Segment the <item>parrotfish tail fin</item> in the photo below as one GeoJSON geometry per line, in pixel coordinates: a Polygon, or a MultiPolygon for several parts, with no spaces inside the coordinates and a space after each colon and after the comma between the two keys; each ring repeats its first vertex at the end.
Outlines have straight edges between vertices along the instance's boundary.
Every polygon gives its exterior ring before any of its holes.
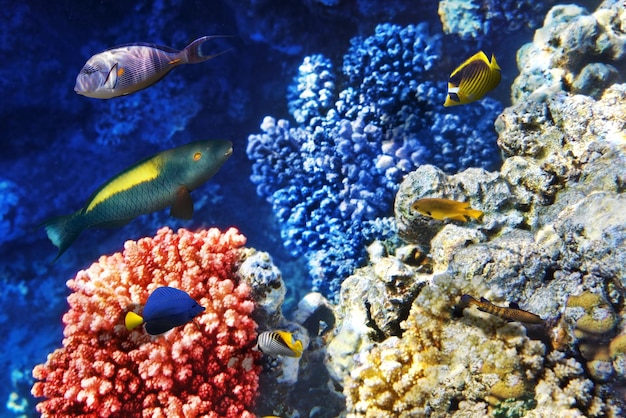
{"type": "Polygon", "coordinates": [[[232,50],[231,48],[213,53],[207,53],[202,51],[202,45],[206,42],[213,39],[220,38],[231,37],[227,35],[214,35],[212,36],[205,36],[195,40],[184,49],[185,55],[186,53],[187,63],[191,64],[200,63],[216,57],[232,50]]]}
{"type": "Polygon", "coordinates": [[[125,324],[126,328],[130,331],[134,329],[143,323],[143,318],[139,315],[132,311],[130,311],[126,314],[125,319],[125,324]]]}
{"type": "Polygon", "coordinates": [[[484,214],[482,211],[473,209],[468,209],[467,212],[468,216],[478,221],[481,221],[484,214]]]}
{"type": "Polygon", "coordinates": [[[75,214],[70,214],[72,215],[61,216],[50,219],[43,224],[49,239],[58,249],[58,253],[52,262],[55,262],[69,247],[83,230],[83,228],[77,227],[75,214]]]}

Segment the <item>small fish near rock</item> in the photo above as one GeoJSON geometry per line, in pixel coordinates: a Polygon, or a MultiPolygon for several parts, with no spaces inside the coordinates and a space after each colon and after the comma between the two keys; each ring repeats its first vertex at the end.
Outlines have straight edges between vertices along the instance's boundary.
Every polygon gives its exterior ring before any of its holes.
{"type": "Polygon", "coordinates": [[[501,79],[501,70],[492,53],[491,62],[483,51],[480,51],[465,61],[451,73],[448,83],[448,91],[444,105],[444,107],[467,104],[482,99],[487,93],[495,88],[499,83],[501,79]]]}
{"type": "Polygon", "coordinates": [[[59,249],[55,261],[65,252],[83,230],[91,228],[121,227],[141,215],[159,211],[171,205],[171,216],[182,219],[191,219],[193,212],[193,203],[190,192],[199,187],[213,176],[232,154],[232,142],[223,140],[198,141],[164,151],[140,161],[106,181],[89,199],[82,208],[71,214],[50,219],[43,224],[49,239],[59,249]]]}
{"type": "Polygon", "coordinates": [[[301,341],[295,339],[292,333],[285,331],[276,331],[266,331],[259,334],[257,340],[257,349],[263,353],[273,357],[280,355],[291,357],[301,357],[303,350],[303,345],[301,341]]]}
{"type": "Polygon", "coordinates": [[[79,94],[90,98],[107,99],[127,95],[141,90],[151,86],[162,79],[175,67],[182,64],[194,64],[203,62],[228,52],[230,49],[211,54],[206,54],[201,50],[204,43],[212,39],[227,37],[220,35],[205,36],[195,40],[182,50],[178,50],[165,46],[146,43],[136,43],[117,46],[106,50],[91,57],[85,64],[77,76],[74,91],[79,94]]]}
{"type": "Polygon", "coordinates": [[[205,311],[205,308],[201,306],[184,291],[171,287],[164,286],[158,288],[152,292],[148,298],[144,307],[142,316],[132,311],[127,313],[125,319],[125,326],[130,331],[143,324],[147,333],[151,335],[158,335],[166,332],[176,327],[184,325],[192,320],[198,315],[205,311]]]}
{"type": "Polygon", "coordinates": [[[520,309],[517,303],[513,302],[510,303],[508,308],[495,305],[483,297],[478,300],[468,294],[464,294],[461,298],[460,305],[456,307],[460,311],[471,305],[475,305],[479,310],[499,317],[507,321],[514,322],[520,322],[530,324],[545,324],[544,320],[536,314],[520,309]]]}
{"type": "Polygon", "coordinates": [[[482,211],[471,208],[469,202],[463,202],[440,198],[422,198],[415,201],[412,205],[412,209],[423,215],[440,221],[449,220],[455,220],[465,222],[471,219],[480,220],[483,215],[482,211]]]}

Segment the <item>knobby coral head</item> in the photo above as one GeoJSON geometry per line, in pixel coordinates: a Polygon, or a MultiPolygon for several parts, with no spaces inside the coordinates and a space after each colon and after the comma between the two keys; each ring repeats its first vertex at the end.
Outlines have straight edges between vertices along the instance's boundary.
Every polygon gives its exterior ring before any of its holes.
{"type": "Polygon", "coordinates": [[[175,233],[170,228],[161,228],[155,237],[126,242],[124,252],[103,257],[66,283],[73,292],[68,298],[70,309],[62,318],[65,325],[63,346],[49,355],[46,363],[35,366],[33,374],[37,380],[32,389],[32,395],[43,398],[36,409],[45,416],[134,416],[171,417],[176,416],[255,417],[251,411],[257,393],[260,368],[255,361],[259,353],[251,349],[256,336],[256,324],[251,317],[254,306],[246,283],[238,283],[233,274],[246,240],[234,227],[222,233],[216,228],[194,232],[182,229],[175,233]],[[141,327],[129,332],[124,325],[124,316],[127,311],[145,303],[149,294],[158,287],[167,285],[181,289],[207,309],[195,321],[153,338],[141,327]]]}

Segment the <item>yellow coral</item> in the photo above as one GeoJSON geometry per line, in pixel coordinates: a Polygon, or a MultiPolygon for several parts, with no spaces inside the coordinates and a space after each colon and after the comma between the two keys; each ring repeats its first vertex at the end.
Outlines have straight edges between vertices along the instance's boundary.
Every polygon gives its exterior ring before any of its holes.
{"type": "Polygon", "coordinates": [[[575,336],[578,338],[585,338],[603,335],[611,331],[617,324],[617,318],[610,304],[601,295],[586,291],[579,295],[569,296],[567,303],[567,308],[583,308],[584,314],[575,321],[575,336]]]}
{"type": "Polygon", "coordinates": [[[513,373],[505,376],[503,380],[499,380],[491,389],[491,394],[496,397],[502,400],[507,399],[518,399],[528,393],[528,385],[524,378],[518,373],[513,373]]]}
{"type": "Polygon", "coordinates": [[[542,364],[535,358],[546,350],[541,342],[528,340],[521,325],[503,324],[496,321],[484,323],[482,328],[460,321],[452,321],[447,317],[442,317],[432,304],[425,308],[424,300],[444,299],[437,288],[425,288],[413,305],[409,316],[402,325],[404,331],[402,338],[392,337],[356,356],[356,366],[344,381],[348,417],[402,417],[419,416],[444,417],[450,415],[450,406],[455,400],[472,399],[485,399],[492,394],[500,398],[519,398],[528,393],[529,382],[539,373],[535,369],[542,364]]]}
{"type": "Polygon", "coordinates": [[[621,334],[616,337],[610,342],[609,346],[610,356],[615,359],[617,356],[626,354],[626,334],[621,334]]]}

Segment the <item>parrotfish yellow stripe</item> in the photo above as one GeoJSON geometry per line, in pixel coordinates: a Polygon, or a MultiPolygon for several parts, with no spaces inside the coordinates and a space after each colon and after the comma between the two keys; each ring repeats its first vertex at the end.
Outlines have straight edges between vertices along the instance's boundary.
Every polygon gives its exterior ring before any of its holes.
{"type": "Polygon", "coordinates": [[[129,190],[140,184],[152,181],[158,177],[163,166],[162,156],[158,155],[131,169],[122,173],[98,191],[84,211],[85,214],[90,212],[97,205],[106,201],[116,194],[129,190]]]}

